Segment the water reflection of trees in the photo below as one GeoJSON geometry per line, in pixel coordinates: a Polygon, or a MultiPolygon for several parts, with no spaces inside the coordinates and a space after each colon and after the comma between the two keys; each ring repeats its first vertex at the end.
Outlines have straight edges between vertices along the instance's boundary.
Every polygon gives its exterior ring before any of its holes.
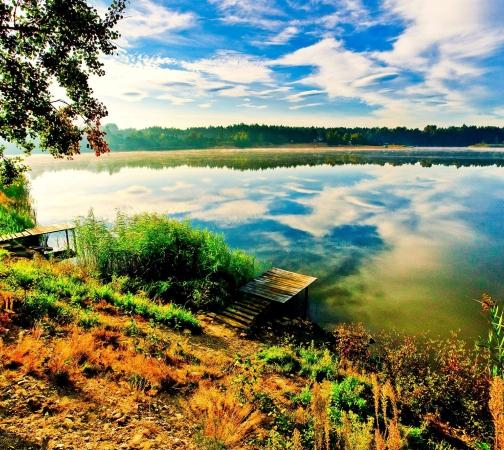
{"type": "Polygon", "coordinates": [[[33,177],[47,170],[54,170],[77,169],[98,172],[116,173],[123,168],[139,168],[160,169],[183,166],[209,168],[225,168],[242,171],[249,170],[253,171],[280,168],[292,168],[302,166],[313,166],[326,165],[330,166],[347,165],[385,165],[398,166],[419,164],[424,167],[441,166],[469,167],[474,166],[504,166],[504,152],[489,152],[467,150],[455,151],[435,151],[431,150],[423,151],[416,150],[343,152],[339,150],[332,153],[326,150],[319,153],[315,151],[299,152],[273,151],[269,153],[264,150],[260,152],[250,151],[218,152],[206,151],[169,152],[163,153],[158,152],[150,154],[144,152],[136,154],[132,153],[115,154],[111,157],[92,158],[88,155],[71,161],[53,161],[45,158],[33,162],[32,167],[33,177]]]}

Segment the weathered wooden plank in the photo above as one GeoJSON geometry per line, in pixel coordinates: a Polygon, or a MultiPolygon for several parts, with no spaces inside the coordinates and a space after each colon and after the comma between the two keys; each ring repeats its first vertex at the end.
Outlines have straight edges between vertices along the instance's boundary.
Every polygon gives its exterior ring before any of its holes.
{"type": "Polygon", "coordinates": [[[269,282],[289,286],[293,288],[298,288],[296,289],[302,288],[316,280],[307,279],[301,280],[294,280],[289,278],[285,278],[277,274],[267,274],[263,277],[260,278],[269,282]]]}
{"type": "Polygon", "coordinates": [[[304,281],[306,280],[300,281],[298,281],[290,279],[282,278],[281,276],[275,275],[269,275],[261,278],[264,280],[267,280],[268,282],[275,283],[288,286],[295,288],[299,288],[304,286],[313,282],[312,280],[304,281]]]}
{"type": "Polygon", "coordinates": [[[276,268],[274,268],[267,272],[270,275],[277,275],[285,279],[289,279],[304,282],[313,282],[317,280],[317,278],[310,276],[295,273],[276,268]]]}
{"type": "Polygon", "coordinates": [[[290,300],[293,296],[284,295],[286,296],[281,296],[265,292],[262,292],[254,294],[260,296],[269,300],[279,303],[285,303],[290,300]]]}
{"type": "Polygon", "coordinates": [[[263,274],[245,285],[239,291],[250,294],[280,303],[285,303],[305,289],[317,279],[317,278],[283,270],[277,268],[273,268],[263,274]]]}
{"type": "Polygon", "coordinates": [[[271,271],[267,272],[267,276],[274,277],[278,277],[284,280],[287,280],[295,282],[303,283],[312,283],[318,279],[311,276],[295,274],[291,272],[283,271],[279,269],[272,269],[271,271]]]}
{"type": "Polygon", "coordinates": [[[249,292],[252,291],[252,293],[255,291],[267,291],[281,295],[294,296],[303,289],[301,288],[297,288],[295,289],[278,285],[275,285],[267,282],[259,281],[255,280],[247,285],[241,290],[245,290],[249,292]]]}

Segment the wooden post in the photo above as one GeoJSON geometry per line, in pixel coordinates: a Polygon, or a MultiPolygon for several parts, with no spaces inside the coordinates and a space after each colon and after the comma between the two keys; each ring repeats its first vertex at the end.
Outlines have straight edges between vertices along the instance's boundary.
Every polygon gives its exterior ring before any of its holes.
{"type": "Polygon", "coordinates": [[[76,239],[75,228],[73,228],[72,231],[72,235],[74,247],[75,256],[77,254],[76,239]]]}
{"type": "Polygon", "coordinates": [[[304,313],[305,319],[309,319],[309,310],[308,291],[308,287],[306,287],[305,290],[304,309],[304,313]]]}
{"type": "Polygon", "coordinates": [[[68,230],[67,228],[65,231],[67,247],[67,254],[70,250],[70,246],[68,230]]]}

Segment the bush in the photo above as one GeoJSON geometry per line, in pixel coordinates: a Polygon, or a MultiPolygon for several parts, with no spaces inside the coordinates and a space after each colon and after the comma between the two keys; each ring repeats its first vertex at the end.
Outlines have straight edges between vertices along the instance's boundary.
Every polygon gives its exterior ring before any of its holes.
{"type": "Polygon", "coordinates": [[[260,267],[255,259],[241,252],[232,250],[226,244],[223,237],[205,230],[193,229],[189,223],[172,220],[158,214],[141,214],[130,217],[120,214],[110,229],[91,214],[77,224],[77,245],[79,258],[86,266],[96,271],[102,280],[110,281],[115,277],[128,277],[128,289],[142,290],[156,297],[166,300],[170,299],[197,307],[225,304],[236,289],[259,273],[260,267]]]}
{"type": "Polygon", "coordinates": [[[309,347],[301,347],[298,351],[300,359],[301,370],[300,371],[301,375],[306,376],[315,381],[320,382],[325,379],[332,380],[336,378],[337,374],[337,358],[327,349],[319,349],[315,347],[313,341],[309,347]]]}
{"type": "Polygon", "coordinates": [[[362,417],[365,417],[367,412],[369,412],[366,400],[363,396],[366,386],[353,376],[348,376],[338,383],[336,382],[332,383],[331,387],[330,402],[330,410],[329,412],[332,422],[338,424],[342,420],[342,411],[350,411],[362,417]]]}

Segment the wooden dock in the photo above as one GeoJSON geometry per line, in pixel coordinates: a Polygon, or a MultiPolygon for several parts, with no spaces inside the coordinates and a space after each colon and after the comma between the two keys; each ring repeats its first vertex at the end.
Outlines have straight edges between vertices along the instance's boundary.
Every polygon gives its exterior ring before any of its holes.
{"type": "Polygon", "coordinates": [[[284,270],[277,268],[273,268],[241,287],[239,291],[240,295],[237,301],[228,306],[225,310],[217,314],[213,314],[212,317],[235,328],[245,330],[250,328],[259,316],[264,314],[275,304],[285,305],[304,292],[304,310],[307,306],[308,294],[308,287],[317,280],[317,278],[284,270]]]}
{"type": "Polygon", "coordinates": [[[75,226],[67,223],[65,224],[58,224],[46,226],[39,226],[19,232],[0,236],[0,247],[11,252],[13,256],[20,257],[31,258],[36,252],[47,257],[52,256],[57,257],[63,254],[69,254],[72,252],[70,244],[70,239],[69,232],[74,232],[75,226]],[[66,240],[66,250],[59,251],[55,251],[47,245],[47,237],[49,234],[64,232],[66,240]],[[39,238],[39,242],[34,242],[35,238],[39,238]]]}

